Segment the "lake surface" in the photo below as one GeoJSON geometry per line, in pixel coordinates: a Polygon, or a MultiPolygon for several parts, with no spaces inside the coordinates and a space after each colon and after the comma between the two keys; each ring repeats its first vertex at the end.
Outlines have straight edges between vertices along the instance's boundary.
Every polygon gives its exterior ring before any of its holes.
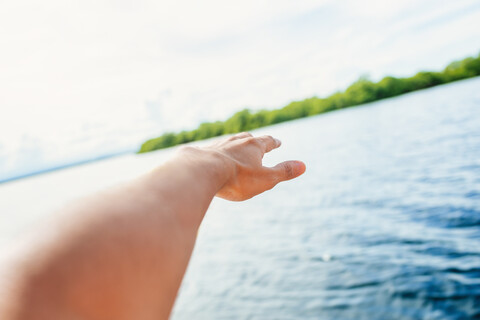
{"type": "Polygon", "coordinates": [[[194,256],[179,299],[173,319],[463,319],[480,318],[480,78],[367,105],[261,130],[282,138],[283,146],[267,160],[272,163],[287,158],[297,158],[306,161],[307,173],[299,180],[279,186],[276,190],[239,205],[218,201],[213,204],[200,233],[194,256]]]}
{"type": "MultiPolygon", "coordinates": [[[[280,138],[284,146],[265,157],[270,165],[286,159],[302,159],[307,165],[307,173],[297,180],[281,184],[273,190],[246,202],[236,203],[215,199],[199,232],[197,245],[172,316],[174,320],[203,319],[480,319],[480,79],[477,78],[406,95],[396,98],[258,130],[255,134],[268,133],[280,138]]],[[[144,172],[165,159],[172,152],[168,150],[139,156],[126,156],[0,185],[0,251],[7,252],[16,240],[46,217],[59,203],[144,172]]]]}

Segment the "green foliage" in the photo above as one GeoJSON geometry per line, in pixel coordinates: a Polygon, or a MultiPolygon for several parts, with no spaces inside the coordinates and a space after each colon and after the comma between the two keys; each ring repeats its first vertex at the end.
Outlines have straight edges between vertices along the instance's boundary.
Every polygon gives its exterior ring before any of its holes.
{"type": "Polygon", "coordinates": [[[225,133],[234,133],[252,129],[249,125],[251,120],[252,116],[249,110],[245,109],[236,113],[224,123],[225,133]]]}
{"type": "Polygon", "coordinates": [[[340,93],[345,101],[345,106],[349,106],[356,105],[373,101],[378,100],[377,89],[377,85],[366,78],[362,78],[357,81],[347,88],[344,94],[340,93]]]}
{"type": "Polygon", "coordinates": [[[246,131],[283,122],[323,113],[391,97],[410,92],[480,75],[480,54],[476,57],[471,57],[450,63],[442,72],[420,72],[409,78],[397,78],[388,76],[376,83],[363,76],[351,85],[343,92],[337,92],[326,98],[313,97],[300,101],[295,101],[280,109],[272,110],[262,110],[252,113],[248,108],[238,112],[225,121],[202,123],[197,129],[190,131],[183,131],[179,133],[166,133],[159,137],[147,141],[141,146],[140,153],[147,152],[176,145],[209,138],[222,135],[246,131]]]}

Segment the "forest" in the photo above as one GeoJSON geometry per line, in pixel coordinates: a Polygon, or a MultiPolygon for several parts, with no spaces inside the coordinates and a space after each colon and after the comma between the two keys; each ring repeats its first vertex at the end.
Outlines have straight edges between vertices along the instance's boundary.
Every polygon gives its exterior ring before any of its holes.
{"type": "Polygon", "coordinates": [[[214,137],[226,134],[231,134],[255,129],[283,122],[359,105],[379,100],[460,80],[480,76],[480,54],[476,57],[470,57],[450,63],[444,70],[437,72],[425,71],[419,72],[411,77],[399,78],[388,76],[377,82],[372,82],[368,78],[362,77],[351,85],[344,91],[335,93],[325,98],[313,97],[299,101],[295,101],[279,109],[253,111],[246,109],[239,111],[225,121],[208,122],[200,124],[198,128],[189,131],[173,132],[167,132],[160,136],[144,142],[140,148],[139,153],[147,152],[190,142],[214,137]]]}

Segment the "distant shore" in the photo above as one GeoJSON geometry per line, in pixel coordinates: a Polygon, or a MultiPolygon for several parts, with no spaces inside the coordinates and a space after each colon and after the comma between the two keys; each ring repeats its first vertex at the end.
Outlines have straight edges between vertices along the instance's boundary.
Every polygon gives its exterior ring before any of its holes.
{"type": "MultiPolygon", "coordinates": [[[[149,140],[142,144],[139,153],[154,151],[190,142],[207,139],[227,134],[251,130],[287,121],[303,118],[328,112],[397,96],[407,93],[457,81],[480,76],[480,54],[474,58],[468,58],[451,63],[442,72],[420,72],[409,78],[401,78],[387,77],[376,83],[363,78],[354,83],[343,92],[336,93],[326,98],[319,98],[315,97],[293,102],[282,108],[274,110],[263,110],[255,112],[248,110],[242,110],[225,121],[219,121],[211,123],[203,123],[195,130],[176,133],[166,133],[159,137],[149,140]]],[[[7,175],[0,177],[0,184],[37,175],[103,160],[135,152],[131,149],[82,159],[69,163],[62,163],[30,171],[7,175]]]]}
{"type": "Polygon", "coordinates": [[[405,78],[397,78],[388,76],[375,83],[366,78],[361,78],[350,86],[345,91],[335,93],[325,98],[312,97],[301,101],[295,101],[282,108],[273,110],[262,110],[253,112],[247,109],[238,112],[225,121],[220,121],[203,123],[196,129],[190,131],[168,132],[158,137],[149,140],[143,143],[138,153],[148,152],[194,141],[202,140],[226,134],[231,134],[255,129],[283,122],[315,115],[393,97],[407,93],[478,76],[480,76],[480,54],[475,57],[469,57],[459,61],[454,61],[441,71],[437,72],[425,71],[419,72],[413,76],[405,78]]]}
{"type": "Polygon", "coordinates": [[[4,177],[0,177],[0,184],[10,182],[16,180],[47,173],[54,171],[68,168],[76,166],[90,163],[107,159],[126,154],[130,154],[132,152],[123,151],[121,152],[111,153],[109,154],[101,155],[94,157],[76,161],[68,163],[60,164],[28,172],[22,173],[12,175],[4,177]]]}

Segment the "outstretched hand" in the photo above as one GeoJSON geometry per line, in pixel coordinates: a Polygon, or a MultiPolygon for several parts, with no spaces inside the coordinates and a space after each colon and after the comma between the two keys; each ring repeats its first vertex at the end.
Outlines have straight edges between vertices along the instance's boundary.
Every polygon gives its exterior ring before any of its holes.
{"type": "Polygon", "coordinates": [[[280,163],[273,167],[266,167],[262,165],[263,156],[274,149],[280,147],[281,143],[279,140],[267,135],[257,137],[253,137],[250,133],[244,132],[220,141],[206,148],[219,153],[225,158],[227,166],[230,168],[230,172],[225,183],[217,193],[216,196],[229,200],[236,201],[240,201],[248,199],[265,191],[271,189],[280,182],[292,179],[297,177],[304,173],[306,168],[304,163],[300,161],[287,161],[280,163]]]}

